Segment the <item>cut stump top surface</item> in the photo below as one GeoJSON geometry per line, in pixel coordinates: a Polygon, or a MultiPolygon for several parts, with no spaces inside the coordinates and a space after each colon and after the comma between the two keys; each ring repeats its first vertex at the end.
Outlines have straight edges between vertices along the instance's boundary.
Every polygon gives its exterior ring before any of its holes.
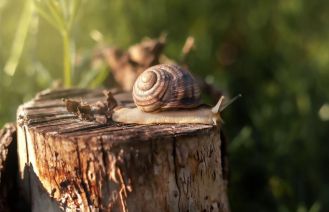
{"type": "MultiPolygon", "coordinates": [[[[34,99],[21,106],[18,111],[18,122],[23,123],[32,129],[47,136],[63,136],[67,138],[83,138],[97,137],[101,136],[103,141],[121,142],[128,141],[139,141],[167,137],[169,136],[174,137],[185,135],[198,135],[208,133],[214,126],[202,124],[161,124],[145,125],[114,123],[115,122],[103,124],[95,122],[84,121],[79,119],[73,114],[68,112],[62,98],[71,98],[77,100],[81,100],[89,104],[102,100],[106,98],[101,89],[97,90],[79,89],[57,89],[55,90],[46,90],[36,95],[34,99]]],[[[120,92],[115,89],[110,89],[119,105],[130,107],[134,105],[131,94],[120,92]]]]}

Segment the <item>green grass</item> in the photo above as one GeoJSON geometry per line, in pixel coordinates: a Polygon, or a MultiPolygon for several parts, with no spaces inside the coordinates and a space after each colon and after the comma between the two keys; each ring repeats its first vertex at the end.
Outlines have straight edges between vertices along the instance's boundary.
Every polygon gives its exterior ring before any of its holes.
{"type": "Polygon", "coordinates": [[[73,63],[73,57],[75,53],[74,46],[74,40],[72,31],[73,31],[75,19],[76,19],[82,0],[69,0],[71,1],[63,0],[33,0],[36,10],[48,23],[55,27],[60,34],[62,38],[63,48],[63,74],[64,84],[67,88],[72,86],[72,76],[74,68],[73,63]]]}

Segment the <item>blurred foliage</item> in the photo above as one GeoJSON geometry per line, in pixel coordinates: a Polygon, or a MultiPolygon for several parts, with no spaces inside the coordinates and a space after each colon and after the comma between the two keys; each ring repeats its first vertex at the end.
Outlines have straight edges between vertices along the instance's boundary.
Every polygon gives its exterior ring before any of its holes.
{"type": "MultiPolygon", "coordinates": [[[[193,1],[185,0],[141,0],[137,1],[117,0],[98,0],[85,2],[82,6],[74,33],[77,57],[90,57],[91,51],[97,44],[94,39],[124,48],[138,41],[144,36],[157,37],[163,32],[168,32],[168,44],[165,51],[170,57],[179,58],[185,38],[192,34],[196,40],[196,50],[189,58],[191,70],[232,95],[242,93],[244,97],[224,112],[225,130],[229,138],[230,172],[230,187],[229,192],[232,211],[288,211],[309,212],[329,211],[329,115],[329,2],[325,0],[312,1],[302,0],[255,1],[234,0],[230,1],[212,0],[193,1]]],[[[0,125],[15,119],[15,113],[18,105],[29,99],[38,91],[51,85],[52,80],[62,77],[62,53],[60,35],[42,19],[33,14],[22,54],[16,73],[11,76],[0,70],[0,125]]],[[[18,30],[18,19],[23,12],[25,0],[0,0],[0,64],[3,68],[9,57],[15,35],[18,30]]],[[[95,81],[90,79],[96,74],[88,65],[80,65],[74,72],[75,84],[95,86],[95,81]],[[84,76],[92,83],[83,82],[84,76]]],[[[100,81],[103,77],[95,77],[100,81]]]]}

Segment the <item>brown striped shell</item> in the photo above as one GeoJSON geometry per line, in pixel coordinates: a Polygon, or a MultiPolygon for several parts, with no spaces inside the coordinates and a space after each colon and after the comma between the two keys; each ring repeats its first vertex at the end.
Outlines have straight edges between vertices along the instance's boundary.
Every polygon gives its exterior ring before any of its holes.
{"type": "Polygon", "coordinates": [[[177,65],[161,64],[149,68],[140,75],[135,82],[133,89],[133,98],[136,105],[139,109],[145,112],[154,112],[159,111],[192,108],[196,107],[200,105],[200,89],[197,83],[189,71],[177,65]]]}

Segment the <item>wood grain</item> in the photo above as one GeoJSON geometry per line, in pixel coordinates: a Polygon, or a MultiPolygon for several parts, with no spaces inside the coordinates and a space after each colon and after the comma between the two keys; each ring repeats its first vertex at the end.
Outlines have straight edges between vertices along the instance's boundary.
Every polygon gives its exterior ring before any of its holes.
{"type": "MultiPolygon", "coordinates": [[[[226,190],[226,180],[223,176],[223,171],[227,168],[222,166],[221,141],[219,128],[209,125],[194,124],[176,125],[141,125],[113,123],[100,124],[95,122],[82,121],[66,111],[62,98],[71,98],[89,103],[94,103],[105,98],[101,90],[69,89],[43,91],[31,101],[26,103],[19,108],[17,115],[19,164],[21,185],[32,206],[32,211],[99,211],[229,211],[226,190]]],[[[130,95],[113,89],[112,92],[120,105],[132,106],[132,100],[130,95]]]]}

